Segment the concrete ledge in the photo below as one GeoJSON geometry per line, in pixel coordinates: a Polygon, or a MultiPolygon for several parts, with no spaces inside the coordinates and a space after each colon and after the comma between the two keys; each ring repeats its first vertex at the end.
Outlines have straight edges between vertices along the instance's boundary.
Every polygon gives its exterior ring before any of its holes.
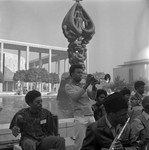
{"type": "Polygon", "coordinates": [[[74,118],[69,118],[67,119],[60,119],[59,122],[59,132],[60,136],[65,137],[70,137],[74,136],[74,118]]]}
{"type": "MultiPolygon", "coordinates": [[[[74,142],[71,138],[67,137],[65,139],[66,146],[66,150],[73,150],[74,142]]],[[[22,148],[17,144],[16,143],[13,147],[13,150],[22,150],[22,148]]],[[[52,150],[51,148],[50,150],[52,150]]]]}

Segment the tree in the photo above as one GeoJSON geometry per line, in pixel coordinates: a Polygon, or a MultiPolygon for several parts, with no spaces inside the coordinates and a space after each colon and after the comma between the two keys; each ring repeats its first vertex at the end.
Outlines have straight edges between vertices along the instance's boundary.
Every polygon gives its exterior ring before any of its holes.
{"type": "Polygon", "coordinates": [[[54,85],[60,82],[59,75],[55,73],[49,73],[49,83],[51,83],[52,87],[53,90],[54,85]]]}
{"type": "Polygon", "coordinates": [[[21,82],[21,86],[23,87],[24,82],[33,82],[35,86],[35,89],[37,89],[38,82],[39,83],[44,82],[49,83],[49,74],[46,69],[42,68],[31,68],[28,70],[24,70],[16,71],[16,72],[13,77],[13,80],[17,82],[19,82],[17,81],[21,82]]]}
{"type": "Polygon", "coordinates": [[[30,68],[28,71],[27,78],[27,82],[33,82],[35,86],[35,90],[37,87],[38,83],[44,82],[48,83],[49,81],[49,74],[46,69],[42,68],[30,68]]]}
{"type": "Polygon", "coordinates": [[[120,79],[120,76],[117,76],[114,80],[114,82],[110,84],[112,90],[117,91],[121,90],[123,87],[127,86],[127,82],[126,84],[125,79],[120,79]]]}
{"type": "Polygon", "coordinates": [[[16,81],[20,81],[25,82],[26,80],[27,70],[19,70],[21,71],[16,71],[16,73],[14,73],[13,80],[16,81]]]}
{"type": "Polygon", "coordinates": [[[4,77],[2,72],[0,72],[0,83],[3,83],[4,81],[4,77]]]}
{"type": "Polygon", "coordinates": [[[16,73],[14,73],[13,80],[17,82],[17,87],[18,89],[23,90],[24,84],[25,81],[26,83],[27,70],[19,70],[21,71],[16,71],[16,73]]]}

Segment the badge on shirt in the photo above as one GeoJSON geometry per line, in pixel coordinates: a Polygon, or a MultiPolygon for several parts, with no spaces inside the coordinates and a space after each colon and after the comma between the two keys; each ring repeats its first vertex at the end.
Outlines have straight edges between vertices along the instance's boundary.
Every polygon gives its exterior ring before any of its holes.
{"type": "Polygon", "coordinates": [[[42,120],[41,119],[40,124],[45,124],[46,123],[46,119],[42,120]]]}

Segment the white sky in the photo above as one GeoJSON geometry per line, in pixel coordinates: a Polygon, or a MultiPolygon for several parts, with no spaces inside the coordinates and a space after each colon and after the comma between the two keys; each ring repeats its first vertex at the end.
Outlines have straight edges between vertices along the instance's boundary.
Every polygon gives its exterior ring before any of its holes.
{"type": "MultiPolygon", "coordinates": [[[[89,67],[91,73],[98,71],[112,74],[112,69],[122,64],[126,61],[147,58],[148,56],[144,52],[148,45],[149,23],[148,25],[147,19],[149,19],[148,14],[147,0],[84,0],[80,2],[84,8],[92,19],[95,25],[95,34],[90,42],[87,46],[89,53],[89,67]]],[[[4,39],[48,45],[66,47],[68,46],[68,43],[62,32],[61,26],[63,19],[67,13],[74,3],[74,0],[0,0],[0,39],[4,39]]]]}

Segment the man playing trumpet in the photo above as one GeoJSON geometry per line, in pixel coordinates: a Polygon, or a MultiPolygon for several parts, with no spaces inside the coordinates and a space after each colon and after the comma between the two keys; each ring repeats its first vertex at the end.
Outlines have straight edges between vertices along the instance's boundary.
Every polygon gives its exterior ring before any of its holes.
{"type": "Polygon", "coordinates": [[[69,70],[70,76],[71,78],[68,84],[65,85],[65,89],[66,93],[70,99],[72,103],[73,112],[74,116],[74,129],[75,135],[74,150],[80,150],[83,140],[85,136],[86,127],[91,123],[96,121],[95,120],[93,114],[92,108],[91,107],[91,103],[90,99],[95,99],[97,93],[97,89],[95,85],[97,81],[95,79],[93,75],[89,74],[87,75],[85,83],[81,83],[81,82],[83,75],[83,69],[82,65],[76,64],[77,65],[72,65],[69,70]],[[91,87],[89,90],[89,86],[91,87]]]}
{"type": "Polygon", "coordinates": [[[99,150],[103,149],[118,150],[123,150],[129,148],[129,150],[132,149],[136,149],[130,143],[129,137],[130,131],[130,127],[128,121],[128,114],[127,116],[128,110],[128,106],[127,102],[122,94],[117,92],[108,96],[103,103],[104,106],[107,114],[101,118],[96,122],[89,125],[86,131],[86,136],[83,142],[83,144],[81,150],[99,150]]]}

